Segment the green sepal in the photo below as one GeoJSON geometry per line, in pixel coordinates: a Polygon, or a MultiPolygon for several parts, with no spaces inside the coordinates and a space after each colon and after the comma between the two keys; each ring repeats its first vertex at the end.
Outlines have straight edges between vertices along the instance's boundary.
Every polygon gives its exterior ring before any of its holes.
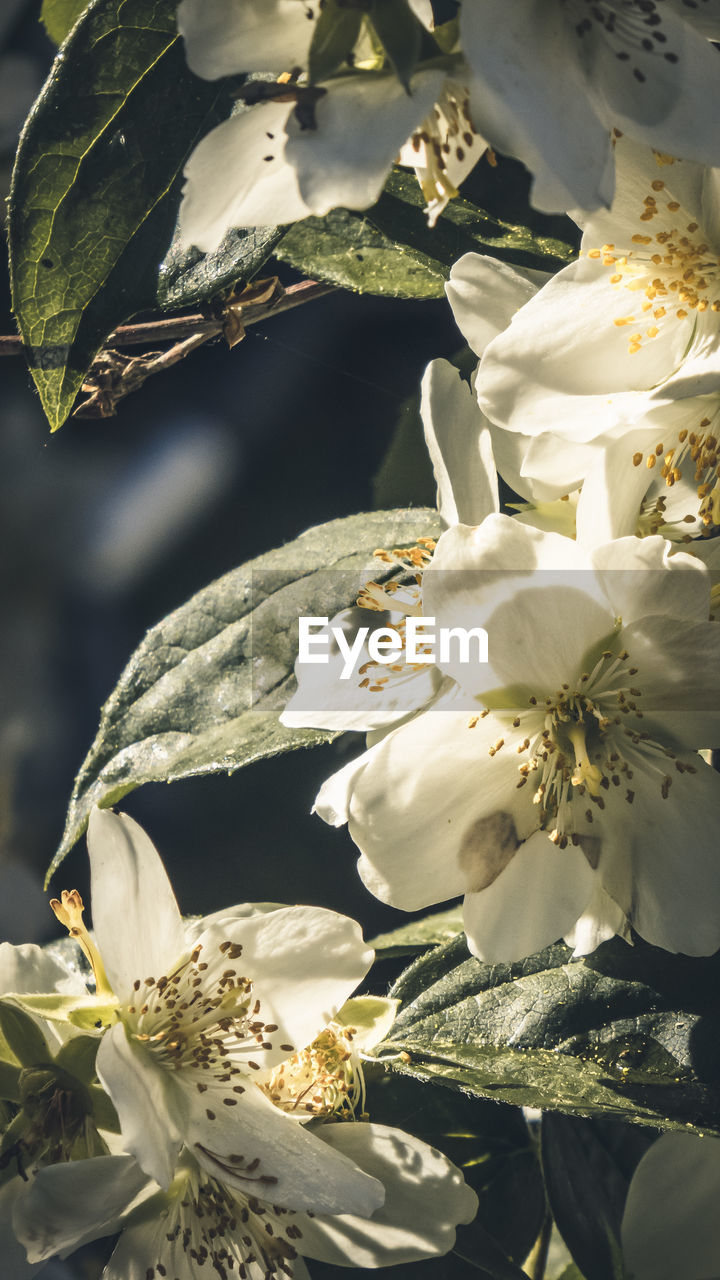
{"type": "Polygon", "coordinates": [[[109,1002],[103,998],[91,994],[80,995],[41,994],[14,996],[18,1003],[29,1012],[34,1013],[51,1021],[67,1022],[84,1030],[100,1030],[114,1021],[116,1009],[116,1002],[109,1002]]]}
{"type": "Polygon", "coordinates": [[[20,1095],[19,1090],[19,1086],[20,1066],[9,1062],[0,1061],[0,1099],[15,1103],[19,1102],[20,1095]]]}
{"type": "Polygon", "coordinates": [[[376,34],[398,79],[408,93],[410,93],[410,81],[421,57],[424,31],[423,27],[410,8],[406,0],[373,0],[369,13],[369,19],[376,34]]]}
{"type": "Polygon", "coordinates": [[[317,83],[331,74],[346,60],[353,49],[359,36],[363,15],[359,9],[342,7],[336,0],[325,0],[315,27],[309,53],[309,78],[312,83],[317,83]]]}
{"type": "Polygon", "coordinates": [[[87,1085],[91,1084],[96,1078],[96,1056],[100,1041],[98,1035],[76,1035],[66,1042],[55,1056],[55,1062],[87,1085]]]}
{"type": "Polygon", "coordinates": [[[23,1067],[50,1060],[52,1055],[46,1039],[36,1020],[27,1012],[17,1005],[5,1000],[0,1000],[0,1031],[14,1056],[23,1067]]]}
{"type": "Polygon", "coordinates": [[[120,1125],[116,1110],[110,1098],[100,1085],[91,1085],[88,1092],[90,1097],[95,1124],[97,1128],[113,1133],[120,1133],[120,1125]]]}

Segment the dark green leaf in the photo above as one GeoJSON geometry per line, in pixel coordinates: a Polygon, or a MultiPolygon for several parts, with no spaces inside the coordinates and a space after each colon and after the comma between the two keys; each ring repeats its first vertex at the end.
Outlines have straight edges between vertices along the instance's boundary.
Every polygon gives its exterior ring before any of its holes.
{"type": "Polygon", "coordinates": [[[96,1077],[95,1065],[97,1052],[101,1038],[97,1035],[76,1035],[67,1041],[60,1049],[55,1058],[55,1062],[87,1085],[91,1084],[96,1077]]]}
{"type": "Polygon", "coordinates": [[[180,309],[210,300],[238,285],[246,284],[256,275],[270,255],[283,234],[283,228],[260,228],[230,230],[216,251],[206,254],[195,248],[182,248],[178,230],[159,270],[157,293],[157,301],[164,310],[180,309]]]}
{"type": "Polygon", "coordinates": [[[56,45],[60,45],[68,34],[89,3],[89,0],[43,0],[40,16],[49,37],[56,45]]]}
{"type": "MultiPolygon", "coordinates": [[[[19,1079],[21,1070],[19,1066],[9,1062],[0,1060],[0,1099],[17,1103],[20,1099],[19,1079]]],[[[3,1130],[2,1114],[0,1114],[0,1130],[3,1130]]]]}
{"type": "Polygon", "coordinates": [[[390,1065],[420,1079],[443,1082],[485,1097],[588,1116],[607,1116],[664,1128],[720,1133],[720,957],[701,959],[673,956],[638,941],[633,948],[615,938],[589,957],[573,961],[569,949],[561,943],[513,965],[488,965],[470,957],[461,937],[416,959],[390,993],[403,1001],[391,1038],[378,1052],[392,1055],[390,1065]]]}
{"type": "Polygon", "coordinates": [[[582,1274],[578,1267],[572,1262],[568,1267],[566,1267],[558,1278],[558,1280],[588,1280],[582,1274]]]}
{"type": "Polygon", "coordinates": [[[300,615],[331,616],[351,603],[370,573],[377,580],[385,575],[372,554],[379,545],[397,546],[440,531],[438,513],[423,508],[357,515],[311,529],[292,542],[236,569],[203,590],[150,630],[128,664],[102,712],[98,734],[76,780],[62,841],[50,869],[51,874],[85,829],[92,805],[110,806],[138,786],[151,781],[168,781],[215,772],[230,773],[252,761],[331,739],[332,732],[286,729],[277,717],[294,688],[293,666],[297,655],[297,620],[300,615]]]}
{"type": "Polygon", "coordinates": [[[413,173],[398,169],[392,171],[384,192],[377,204],[365,214],[336,209],[324,218],[309,218],[289,229],[275,251],[276,257],[315,278],[362,292],[388,296],[422,299],[442,297],[453,263],[468,252],[489,254],[522,266],[554,271],[567,264],[576,254],[571,245],[493,217],[461,197],[451,201],[433,229],[429,228],[423,211],[424,199],[413,173]]]}
{"type": "Polygon", "coordinates": [[[217,85],[199,80],[189,72],[176,28],[176,0],[94,0],[63,47],[22,133],[11,187],[9,223],[13,304],[33,375],[52,430],[57,429],[68,416],[91,361],[112,329],[136,312],[155,304],[158,262],[171,239],[176,216],[180,173],[188,152],[216,120],[221,95],[217,85]]]}
{"type": "Polygon", "coordinates": [[[344,7],[335,0],[325,0],[316,23],[309,53],[309,75],[311,82],[316,83],[330,75],[345,61],[356,43],[362,22],[362,14],[359,8],[344,7]]]}
{"type": "Polygon", "coordinates": [[[443,297],[447,273],[432,255],[411,249],[387,236],[362,215],[339,209],[331,211],[325,218],[308,218],[294,225],[285,235],[275,250],[275,257],[312,278],[357,291],[384,296],[421,299],[443,297]]]}
{"type": "Polygon", "coordinates": [[[369,13],[373,28],[398,79],[409,93],[410,80],[419,60],[422,46],[423,28],[408,4],[406,0],[372,0],[369,13]]]}
{"type": "Polygon", "coordinates": [[[371,940],[369,944],[376,952],[378,959],[386,959],[418,951],[424,951],[442,944],[464,932],[462,904],[448,910],[431,914],[371,940]]]}
{"type": "Polygon", "coordinates": [[[620,1243],[620,1231],[630,1178],[636,1165],[653,1140],[648,1132],[613,1122],[592,1122],[575,1117],[545,1114],[542,1124],[542,1161],[548,1197],[556,1224],[573,1258],[587,1280],[623,1280],[620,1243]]]}

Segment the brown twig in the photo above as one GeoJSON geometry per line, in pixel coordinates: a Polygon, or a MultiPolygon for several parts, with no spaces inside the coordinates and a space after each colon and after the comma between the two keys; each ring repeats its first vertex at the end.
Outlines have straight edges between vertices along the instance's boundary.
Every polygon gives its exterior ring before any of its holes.
{"type": "MultiPolygon", "coordinates": [[[[165,341],[178,342],[191,335],[203,333],[207,339],[223,331],[225,319],[198,313],[142,323],[124,325],[113,331],[107,338],[107,346],[112,348],[154,344],[165,341]]],[[[281,314],[307,302],[336,291],[335,286],[308,280],[287,287],[275,302],[253,304],[249,303],[242,304],[246,309],[243,319],[244,327],[257,323],[271,315],[281,314]]],[[[25,346],[21,338],[14,335],[0,335],[0,357],[24,355],[25,346]]]]}

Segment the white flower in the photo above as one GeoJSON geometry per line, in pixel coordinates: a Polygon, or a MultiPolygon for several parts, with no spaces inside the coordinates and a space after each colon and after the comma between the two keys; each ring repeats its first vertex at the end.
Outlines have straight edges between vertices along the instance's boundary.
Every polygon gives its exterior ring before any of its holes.
{"type": "MultiPolygon", "coordinates": [[[[328,664],[294,664],[298,688],[281,715],[281,722],[291,727],[322,727],[341,731],[386,729],[434,701],[446,683],[436,667],[406,662],[402,657],[388,667],[373,663],[366,644],[355,665],[355,678],[341,679],[345,660],[336,643],[331,644],[328,664]]],[[[421,384],[421,413],[425,439],[437,484],[437,508],[445,524],[478,523],[500,506],[490,430],[477,405],[469,387],[450,363],[438,359],[428,365],[421,384]]],[[[421,537],[415,547],[376,551],[375,555],[384,568],[401,572],[401,579],[390,576],[387,582],[368,582],[358,597],[358,607],[343,610],[331,620],[329,627],[342,627],[350,644],[361,626],[389,626],[403,638],[408,617],[422,614],[421,592],[415,577],[431,561],[435,540],[421,537]]]]}
{"type": "Polygon", "coordinates": [[[462,0],[460,15],[461,48],[473,71],[471,110],[476,126],[496,148],[521,159],[534,175],[533,204],[545,210],[590,209],[609,204],[613,194],[610,129],[618,128],[648,145],[703,163],[720,165],[720,141],[715,124],[720,114],[720,84],[716,52],[706,38],[720,38],[720,18],[707,4],[688,5],[679,0],[548,0],[512,0],[462,0]]]}
{"type": "Polygon", "coordinates": [[[646,940],[671,950],[707,955],[720,945],[720,871],[713,835],[720,813],[720,778],[695,752],[718,735],[714,686],[720,631],[709,619],[709,573],[698,560],[672,550],[660,537],[622,539],[589,552],[570,540],[492,514],[476,530],[457,525],[442,535],[422,582],[422,612],[436,618],[437,628],[484,625],[489,633],[488,666],[456,662],[438,664],[456,686],[419,715],[373,741],[368,751],[324,785],[315,804],[320,816],[336,824],[346,821],[360,851],[359,874],[376,897],[411,911],[465,893],[465,929],[473,952],[488,960],[513,960],[565,935],[582,954],[630,923],[646,940]]]}
{"type": "Polygon", "coordinates": [[[711,1280],[720,1275],[720,1220],[717,1209],[720,1198],[720,1140],[678,1132],[663,1134],[649,1149],[640,1161],[630,1184],[622,1225],[623,1257],[630,1280],[711,1280]]]}
{"type": "MultiPolygon", "coordinates": [[[[186,930],[161,861],[147,836],[131,819],[96,809],[91,816],[88,842],[92,876],[92,902],[95,944],[115,1000],[97,1055],[97,1073],[117,1109],[126,1148],[161,1186],[168,1187],[183,1143],[209,1172],[238,1188],[272,1187],[273,1203],[304,1209],[305,1182],[328,1158],[312,1134],[291,1123],[273,1107],[254,1080],[312,1041],[364,975],[373,959],[354,921],[319,908],[290,907],[250,917],[213,916],[201,932],[186,930]]],[[[381,1188],[339,1157],[326,1179],[327,1212],[369,1212],[381,1202],[381,1188]]]]}
{"type": "MultiPolygon", "coordinates": [[[[537,456],[524,459],[523,471],[560,485],[584,476],[607,537],[634,532],[642,502],[663,518],[710,531],[720,523],[718,465],[720,361],[720,171],[659,155],[622,137],[617,142],[618,188],[611,210],[585,219],[581,258],[560,272],[516,312],[508,328],[486,346],[476,381],[480,407],[496,425],[533,441],[537,456]]],[[[485,271],[488,289],[497,272],[487,265],[476,270],[476,279],[485,271]]]]}
{"type": "Polygon", "coordinates": [[[167,1275],[187,1280],[207,1263],[221,1275],[238,1274],[248,1280],[269,1280],[282,1276],[307,1277],[303,1256],[345,1266],[381,1266],[446,1253],[453,1245],[456,1226],[473,1218],[478,1200],[448,1159],[421,1141],[388,1126],[352,1122],[355,1106],[365,1102],[358,1052],[384,1037],[393,1019],[395,1002],[368,997],[348,1001],[339,1015],[310,1046],[266,1075],[262,1086],[290,1125],[312,1122],[315,1139],[326,1158],[325,1167],[305,1169],[307,1212],[296,1212],[276,1205],[273,1190],[258,1184],[242,1191],[199,1167],[186,1150],[181,1156],[171,1185],[162,1193],[130,1156],[94,1161],[69,1169],[56,1167],[36,1177],[15,1209],[15,1228],[33,1263],[73,1248],[81,1241],[124,1228],[105,1273],[105,1280],[167,1275]],[[370,1215],[326,1214],[325,1180],[331,1179],[339,1157],[381,1188],[383,1203],[370,1215]]]}
{"type": "MultiPolygon", "coordinates": [[[[249,95],[259,100],[214,129],[200,143],[189,159],[179,225],[184,242],[206,251],[214,250],[233,227],[285,224],[338,207],[364,209],[377,201],[394,160],[415,168],[427,205],[431,226],[487,147],[473,126],[468,109],[470,71],[457,54],[447,59],[447,71],[436,65],[419,66],[405,87],[389,67],[371,68],[362,60],[351,70],[310,85],[294,73],[292,83],[252,86],[249,95]]],[[[307,71],[311,45],[322,6],[302,0],[235,0],[230,5],[222,0],[183,0],[177,15],[190,67],[208,80],[236,72],[269,71],[286,74],[307,71]]]]}

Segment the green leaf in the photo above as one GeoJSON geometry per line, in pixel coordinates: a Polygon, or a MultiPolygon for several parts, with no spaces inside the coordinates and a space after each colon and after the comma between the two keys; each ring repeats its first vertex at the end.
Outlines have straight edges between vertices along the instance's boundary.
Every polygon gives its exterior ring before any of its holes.
{"type": "Polygon", "coordinates": [[[77,20],[87,7],[89,0],[43,0],[40,16],[49,37],[56,45],[60,45],[69,33],[77,20]]]}
{"type": "Polygon", "coordinates": [[[447,942],[464,932],[462,903],[450,909],[423,917],[390,932],[382,934],[371,940],[368,945],[374,948],[378,959],[386,959],[418,951],[424,951],[447,942]]]}
{"type": "MultiPolygon", "coordinates": [[[[537,1153],[521,1113],[515,1108],[480,1102],[446,1090],[429,1090],[419,1083],[396,1075],[377,1076],[369,1072],[367,1084],[367,1108],[372,1122],[392,1125],[415,1136],[444,1152],[462,1171],[479,1198],[478,1214],[472,1223],[459,1228],[453,1254],[423,1264],[419,1274],[430,1280],[449,1280],[456,1262],[459,1275],[465,1275],[470,1264],[480,1280],[527,1280],[518,1268],[529,1252],[539,1232],[545,1213],[545,1194],[537,1153]]],[[[410,1280],[417,1273],[409,1267],[410,1280]]]]}
{"type": "Polygon", "coordinates": [[[174,230],[181,169],[189,151],[217,119],[223,90],[190,74],[176,27],[176,0],[93,0],[65,44],[27,121],[19,145],[10,194],[9,227],[13,305],[35,383],[52,429],[57,429],[68,416],[88,368],[109,333],[129,316],[156,303],[157,263],[174,230]]]}
{"type": "Polygon", "coordinates": [[[322,218],[311,217],[295,224],[274,249],[276,258],[315,279],[364,293],[421,300],[442,297],[447,274],[440,263],[429,254],[419,252],[393,240],[373,225],[367,217],[338,208],[322,218]]]}
{"type": "Polygon", "coordinates": [[[283,235],[284,228],[257,228],[230,230],[217,249],[210,253],[203,253],[194,247],[185,249],[181,244],[178,228],[159,270],[157,292],[157,303],[165,310],[179,309],[209,301],[238,284],[246,284],[257,274],[283,235]]]}
{"type": "Polygon", "coordinates": [[[556,1224],[574,1260],[587,1280],[624,1280],[620,1242],[621,1225],[630,1179],[638,1162],[654,1139],[644,1131],[612,1122],[591,1122],[575,1117],[545,1114],[542,1124],[542,1158],[546,1189],[556,1224]]]}
{"type": "Polygon", "coordinates": [[[535,233],[528,228],[501,221],[461,197],[452,200],[434,228],[429,228],[423,211],[424,199],[414,174],[395,168],[378,203],[365,214],[336,209],[323,218],[310,218],[294,225],[275,248],[275,257],[314,278],[357,291],[386,296],[420,299],[441,298],[454,261],[469,252],[488,254],[521,266],[555,271],[572,260],[576,252],[570,244],[535,233]]]}
{"type": "Polygon", "coordinates": [[[513,965],[487,965],[469,956],[462,937],[418,958],[389,993],[403,1001],[389,1040],[377,1050],[394,1068],[423,1080],[444,1083],[485,1097],[588,1116],[606,1116],[669,1129],[720,1133],[720,957],[696,959],[671,955],[638,941],[632,949],[619,939],[611,940],[590,956],[573,961],[569,949],[560,943],[513,965]]]}
{"type": "Polygon", "coordinates": [[[130,660],[102,712],[98,734],[77,777],[69,806],[65,832],[48,874],[52,873],[83,832],[93,805],[111,806],[136,787],[151,781],[169,781],[216,772],[231,772],[253,761],[332,739],[330,731],[285,729],[277,718],[294,688],[293,666],[297,655],[297,620],[300,615],[331,616],[351,603],[369,575],[379,580],[389,573],[372,556],[377,546],[411,544],[418,536],[436,536],[441,528],[437,512],[422,508],[358,515],[310,529],[293,542],[257,558],[211,584],[150,630],[130,660]]]}

